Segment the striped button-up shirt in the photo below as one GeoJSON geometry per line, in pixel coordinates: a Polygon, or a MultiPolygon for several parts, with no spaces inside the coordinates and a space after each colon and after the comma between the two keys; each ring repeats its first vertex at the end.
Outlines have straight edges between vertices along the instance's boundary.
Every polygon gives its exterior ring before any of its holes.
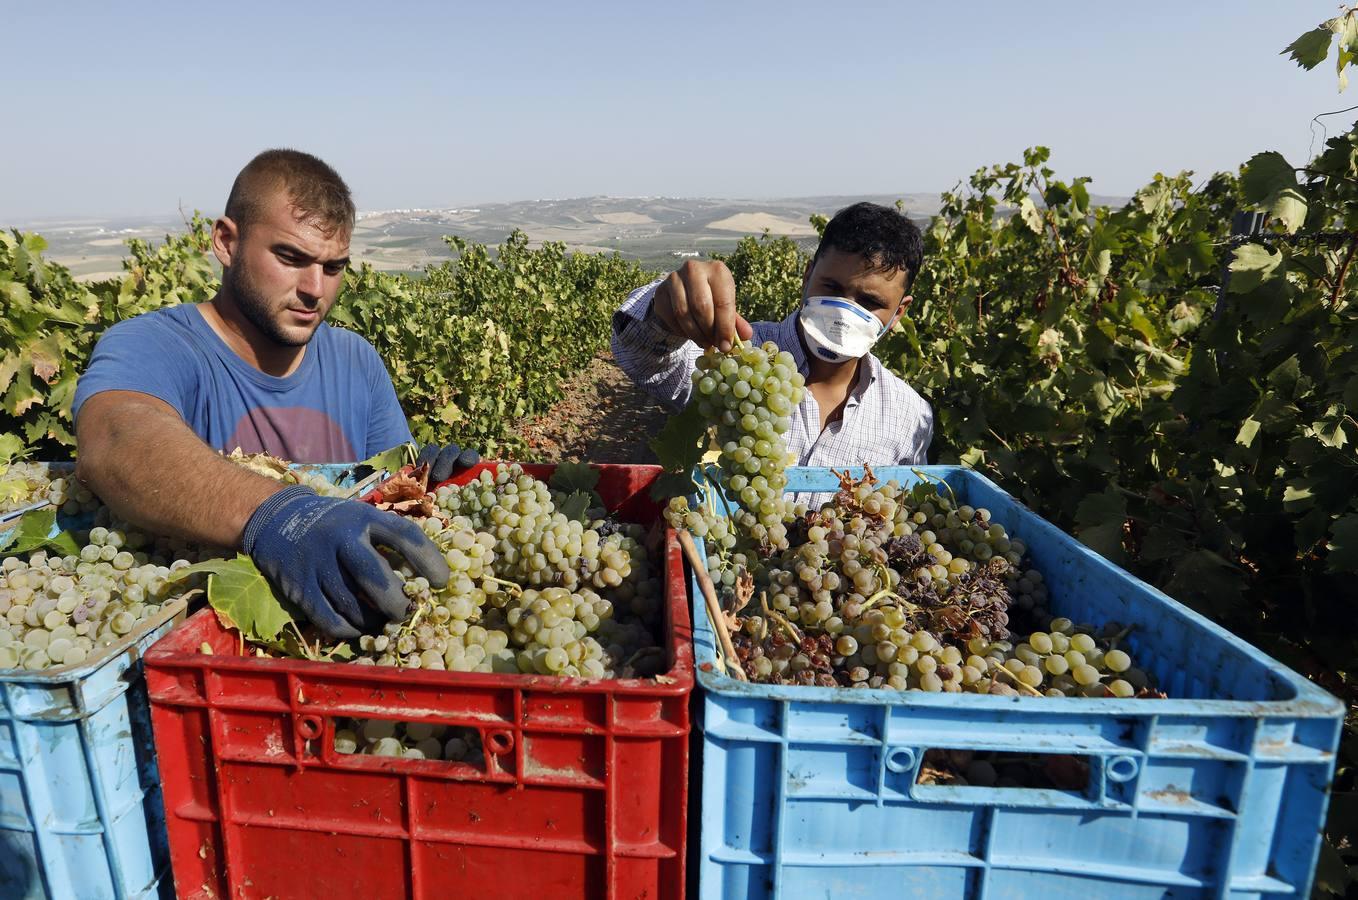
{"type": "MultiPolygon", "coordinates": [[[[885,368],[871,353],[862,359],[856,383],[850,391],[841,417],[820,429],[820,407],[809,389],[792,414],[790,428],[784,437],[799,466],[840,467],[863,465],[923,465],[932,436],[934,418],[929,404],[905,382],[885,368]]],[[[645,318],[660,280],[634,290],[613,317],[612,349],[616,362],[631,379],[659,401],[678,411],[687,404],[693,389],[691,377],[701,352],[696,344],[668,332],[658,320],[645,318]]],[[[809,364],[797,327],[796,311],[780,322],[752,322],[754,342],[770,341],[792,355],[802,376],[809,376],[809,364]]],[[[818,504],[832,495],[798,495],[795,499],[818,504]]]]}

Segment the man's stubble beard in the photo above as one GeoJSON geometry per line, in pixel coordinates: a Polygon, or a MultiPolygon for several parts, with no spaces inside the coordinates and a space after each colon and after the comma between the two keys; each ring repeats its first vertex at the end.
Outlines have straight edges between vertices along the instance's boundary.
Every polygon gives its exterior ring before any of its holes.
{"type": "Polygon", "coordinates": [[[315,334],[315,327],[300,340],[287,334],[273,317],[267,300],[254,288],[245,272],[243,262],[223,269],[223,279],[238,310],[255,328],[271,341],[281,346],[300,347],[307,345],[315,334]]]}

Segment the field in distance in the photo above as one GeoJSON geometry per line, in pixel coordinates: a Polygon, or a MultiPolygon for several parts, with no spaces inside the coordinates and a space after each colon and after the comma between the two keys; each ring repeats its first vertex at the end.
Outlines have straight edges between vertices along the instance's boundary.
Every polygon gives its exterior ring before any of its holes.
{"type": "MultiPolygon", "coordinates": [[[[775,235],[789,235],[811,247],[816,237],[808,219],[814,212],[829,216],[847,204],[865,199],[889,205],[903,199],[906,213],[921,224],[938,210],[938,194],[916,193],[859,197],[813,197],[772,200],[741,200],[706,198],[612,198],[548,199],[440,209],[407,209],[360,212],[351,247],[353,259],[386,271],[417,271],[450,258],[442,236],[454,234],[478,243],[499,244],[515,227],[526,232],[532,242],[561,241],[573,249],[589,252],[616,252],[656,269],[672,268],[684,257],[731,250],[741,236],[768,231],[775,235]]],[[[126,240],[135,237],[158,242],[168,232],[183,231],[184,221],[178,213],[163,216],[119,219],[39,220],[13,226],[42,234],[49,241],[48,258],[69,267],[77,277],[92,280],[120,275],[126,240]]]]}

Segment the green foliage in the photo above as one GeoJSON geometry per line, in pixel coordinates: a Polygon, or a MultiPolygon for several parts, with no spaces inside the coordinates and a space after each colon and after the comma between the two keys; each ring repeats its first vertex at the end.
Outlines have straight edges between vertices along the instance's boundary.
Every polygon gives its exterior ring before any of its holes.
{"type": "Polygon", "coordinates": [[[74,281],[68,270],[41,258],[46,241],[34,234],[0,233],[0,311],[5,325],[0,330],[0,433],[20,435],[34,456],[52,458],[68,456],[74,440],[70,408],[77,380],[99,335],[115,322],[168,304],[208,299],[216,289],[215,275],[207,257],[210,222],[196,215],[185,234],[170,237],[155,250],[142,241],[131,241],[123,278],[89,284],[74,281]]]}
{"type": "Polygon", "coordinates": [[[548,243],[534,250],[523,233],[516,231],[496,250],[448,237],[456,259],[428,269],[423,280],[380,273],[366,266],[351,274],[330,321],[358,330],[372,342],[387,364],[418,442],[455,439],[493,452],[510,440],[514,420],[542,412],[561,397],[561,383],[608,347],[610,315],[627,291],[651,278],[647,272],[615,255],[569,253],[562,243],[548,243]]]}
{"type": "MultiPolygon", "coordinates": [[[[450,237],[456,259],[430,268],[423,278],[380,273],[366,266],[350,274],[329,321],[364,334],[385,359],[416,438],[422,442],[455,440],[493,451],[510,441],[515,419],[540,412],[560,397],[561,383],[608,346],[608,317],[624,293],[651,277],[636,265],[613,255],[570,254],[561,243],[530,249],[526,236],[516,231],[497,251],[450,237]]],[[[45,243],[39,235],[0,232],[0,306],[6,325],[0,329],[0,434],[9,439],[8,456],[23,452],[42,459],[71,457],[75,445],[70,409],[76,382],[99,336],[114,323],[170,304],[210,300],[219,285],[209,254],[211,222],[196,215],[186,233],[168,237],[158,248],[139,240],[130,241],[123,278],[93,283],[77,283],[66,268],[41,258],[45,243]]]]}
{"type": "Polygon", "coordinates": [[[786,236],[774,238],[766,231],[763,235],[742,237],[731,254],[713,254],[713,259],[725,261],[735,280],[738,311],[748,321],[780,321],[792,312],[801,301],[803,273],[811,258],[794,240],[786,236]]]}
{"type": "MultiPolygon", "coordinates": [[[[939,460],[974,465],[1091,546],[1353,702],[1358,610],[1358,420],[1358,312],[1353,293],[1358,235],[1358,129],[1330,140],[1321,155],[1300,169],[1274,151],[1253,156],[1237,179],[1220,174],[1195,191],[1187,175],[1157,178],[1120,209],[1090,206],[1084,179],[1056,180],[1043,147],[1029,150],[1022,163],[982,169],[948,195],[926,235],[926,262],[908,321],[881,344],[879,354],[931,400],[937,418],[934,451],[939,460]],[[1262,209],[1269,217],[1265,233],[1242,243],[1228,239],[1227,222],[1240,208],[1262,209]]],[[[1336,813],[1329,822],[1327,858],[1341,871],[1354,864],[1355,822],[1336,813]]],[[[1350,721],[1338,772],[1336,809],[1351,808],[1357,741],[1350,721]]]]}
{"type": "Polygon", "coordinates": [[[1345,69],[1358,58],[1358,7],[1349,7],[1338,16],[1326,21],[1316,28],[1303,34],[1281,52],[1287,54],[1302,67],[1309,70],[1315,68],[1327,58],[1332,40],[1336,43],[1336,69],[1338,77],[1338,89],[1342,92],[1347,86],[1347,74],[1345,69]]]}
{"type": "Polygon", "coordinates": [[[53,535],[57,512],[56,508],[50,507],[25,512],[16,523],[10,523],[4,531],[0,531],[0,552],[10,555],[26,554],[41,549],[49,549],[59,554],[77,554],[80,549],[70,532],[62,531],[53,535]]]}
{"type": "Polygon", "coordinates": [[[209,575],[207,593],[208,601],[224,624],[239,631],[246,640],[265,643],[277,641],[287,626],[295,628],[299,618],[275,596],[268,582],[249,557],[242,554],[233,559],[216,559],[203,562],[178,570],[167,580],[174,582],[205,573],[209,575]]]}

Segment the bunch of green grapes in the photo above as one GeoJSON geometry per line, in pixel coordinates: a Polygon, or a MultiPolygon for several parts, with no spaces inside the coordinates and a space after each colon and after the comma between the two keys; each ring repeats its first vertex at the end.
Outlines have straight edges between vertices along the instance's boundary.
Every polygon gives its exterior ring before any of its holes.
{"type": "Polygon", "coordinates": [[[604,521],[587,524],[557,511],[550,487],[513,465],[483,471],[465,486],[442,485],[433,496],[441,516],[425,517],[421,526],[443,550],[452,574],[446,587],[437,591],[400,561],[394,560],[412,602],[412,614],[403,622],[388,624],[381,634],[359,638],[359,663],[442,670],[556,675],[598,679],[629,673],[651,674],[657,662],[655,632],[662,610],[662,584],[652,573],[640,526],[604,521]]]}
{"type": "Polygon", "coordinates": [[[40,550],[26,557],[11,556],[0,561],[0,669],[20,668],[34,670],[79,663],[128,635],[143,621],[154,616],[165,602],[187,590],[186,585],[167,583],[170,574],[191,564],[187,559],[148,554],[146,537],[134,531],[95,527],[88,533],[87,542],[76,555],[56,556],[40,550]]]}
{"type": "Polygon", "coordinates": [[[0,478],[0,513],[10,512],[44,501],[54,506],[67,515],[96,512],[100,507],[98,499],[75,478],[69,465],[16,462],[5,466],[0,478]]]}
{"type": "Polygon", "coordinates": [[[457,761],[479,766],[484,760],[479,732],[473,728],[418,722],[396,722],[387,720],[342,718],[335,722],[334,748],[338,753],[434,760],[457,761]]]}
{"type": "Polygon", "coordinates": [[[732,638],[742,665],[754,680],[774,683],[932,691],[1130,697],[1149,687],[1149,678],[1117,644],[1123,636],[1114,625],[1101,632],[1046,613],[1047,591],[1040,572],[1024,564],[1025,545],[992,521],[989,511],[957,503],[934,484],[921,484],[908,491],[892,480],[880,485],[870,473],[857,480],[846,477],[832,501],[792,523],[790,548],[754,564],[754,601],[741,611],[742,627],[732,638]],[[1014,642],[1010,615],[1041,626],[1026,642],[1014,642]]]}
{"type": "MultiPolygon", "coordinates": [[[[785,435],[790,427],[791,415],[803,398],[805,379],[798,371],[793,356],[769,341],[760,346],[742,341],[725,353],[711,348],[698,358],[693,376],[696,403],[703,418],[715,423],[722,493],[741,508],[733,510],[736,528],[757,545],[778,549],[787,548],[787,522],[792,516],[785,499],[787,452],[785,435]]],[[[735,545],[714,517],[688,510],[685,503],[671,505],[671,523],[704,537],[716,527],[713,540],[729,548],[735,545]]]]}

